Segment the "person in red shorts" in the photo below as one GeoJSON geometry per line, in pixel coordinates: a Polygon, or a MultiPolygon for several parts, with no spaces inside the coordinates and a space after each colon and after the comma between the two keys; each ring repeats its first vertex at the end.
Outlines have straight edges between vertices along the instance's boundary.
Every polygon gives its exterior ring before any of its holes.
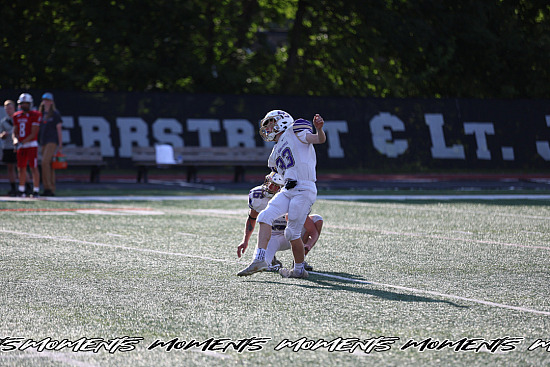
{"type": "Polygon", "coordinates": [[[31,171],[33,180],[33,197],[38,197],[40,181],[37,159],[38,151],[38,143],[37,139],[39,134],[41,114],[39,112],[31,110],[33,100],[31,95],[27,93],[19,95],[18,104],[21,110],[17,112],[13,115],[14,129],[14,137],[18,140],[17,160],[17,164],[19,175],[19,183],[18,196],[25,197],[26,169],[28,164],[31,171]]]}

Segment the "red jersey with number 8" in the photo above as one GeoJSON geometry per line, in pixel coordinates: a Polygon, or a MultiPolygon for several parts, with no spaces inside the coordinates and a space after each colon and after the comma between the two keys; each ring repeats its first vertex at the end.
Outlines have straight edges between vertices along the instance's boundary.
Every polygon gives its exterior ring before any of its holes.
{"type": "MultiPolygon", "coordinates": [[[[20,142],[26,138],[31,135],[32,130],[32,126],[40,126],[41,112],[31,110],[27,112],[21,111],[16,112],[13,116],[14,128],[17,126],[18,127],[18,131],[15,137],[20,142]]],[[[31,142],[27,142],[23,147],[32,147],[37,145],[38,134],[31,142]]]]}

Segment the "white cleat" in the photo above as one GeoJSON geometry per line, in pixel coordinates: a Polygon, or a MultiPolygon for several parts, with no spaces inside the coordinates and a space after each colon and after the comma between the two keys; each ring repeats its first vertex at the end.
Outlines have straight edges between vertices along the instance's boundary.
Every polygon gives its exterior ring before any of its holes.
{"type": "Polygon", "coordinates": [[[284,278],[304,278],[302,279],[308,278],[309,274],[306,270],[304,270],[300,273],[299,273],[293,269],[286,269],[284,268],[279,270],[279,274],[284,278]]]}
{"type": "Polygon", "coordinates": [[[268,265],[266,261],[264,260],[258,260],[256,259],[252,261],[252,262],[248,267],[242,270],[238,273],[237,272],[237,276],[247,276],[251,275],[255,273],[264,271],[268,269],[268,265]]]}

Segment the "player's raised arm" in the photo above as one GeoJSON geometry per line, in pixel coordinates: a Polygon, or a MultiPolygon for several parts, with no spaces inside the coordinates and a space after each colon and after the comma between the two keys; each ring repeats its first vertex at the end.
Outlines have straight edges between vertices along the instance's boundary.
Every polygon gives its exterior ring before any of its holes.
{"type": "Polygon", "coordinates": [[[325,142],[326,140],[326,135],[323,129],[324,123],[324,121],[322,117],[318,114],[316,114],[313,119],[313,124],[317,130],[316,134],[309,134],[306,136],[306,140],[308,143],[315,144],[321,144],[325,142]]]}

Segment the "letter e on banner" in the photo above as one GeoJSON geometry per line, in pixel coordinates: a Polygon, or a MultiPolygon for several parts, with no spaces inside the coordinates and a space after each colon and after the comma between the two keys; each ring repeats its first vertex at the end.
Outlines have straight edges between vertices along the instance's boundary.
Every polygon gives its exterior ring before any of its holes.
{"type": "Polygon", "coordinates": [[[407,141],[402,139],[393,140],[392,131],[405,131],[405,124],[397,117],[386,112],[382,112],[372,118],[370,122],[370,127],[373,141],[373,145],[378,152],[391,158],[395,158],[404,153],[408,147],[407,141]]]}

